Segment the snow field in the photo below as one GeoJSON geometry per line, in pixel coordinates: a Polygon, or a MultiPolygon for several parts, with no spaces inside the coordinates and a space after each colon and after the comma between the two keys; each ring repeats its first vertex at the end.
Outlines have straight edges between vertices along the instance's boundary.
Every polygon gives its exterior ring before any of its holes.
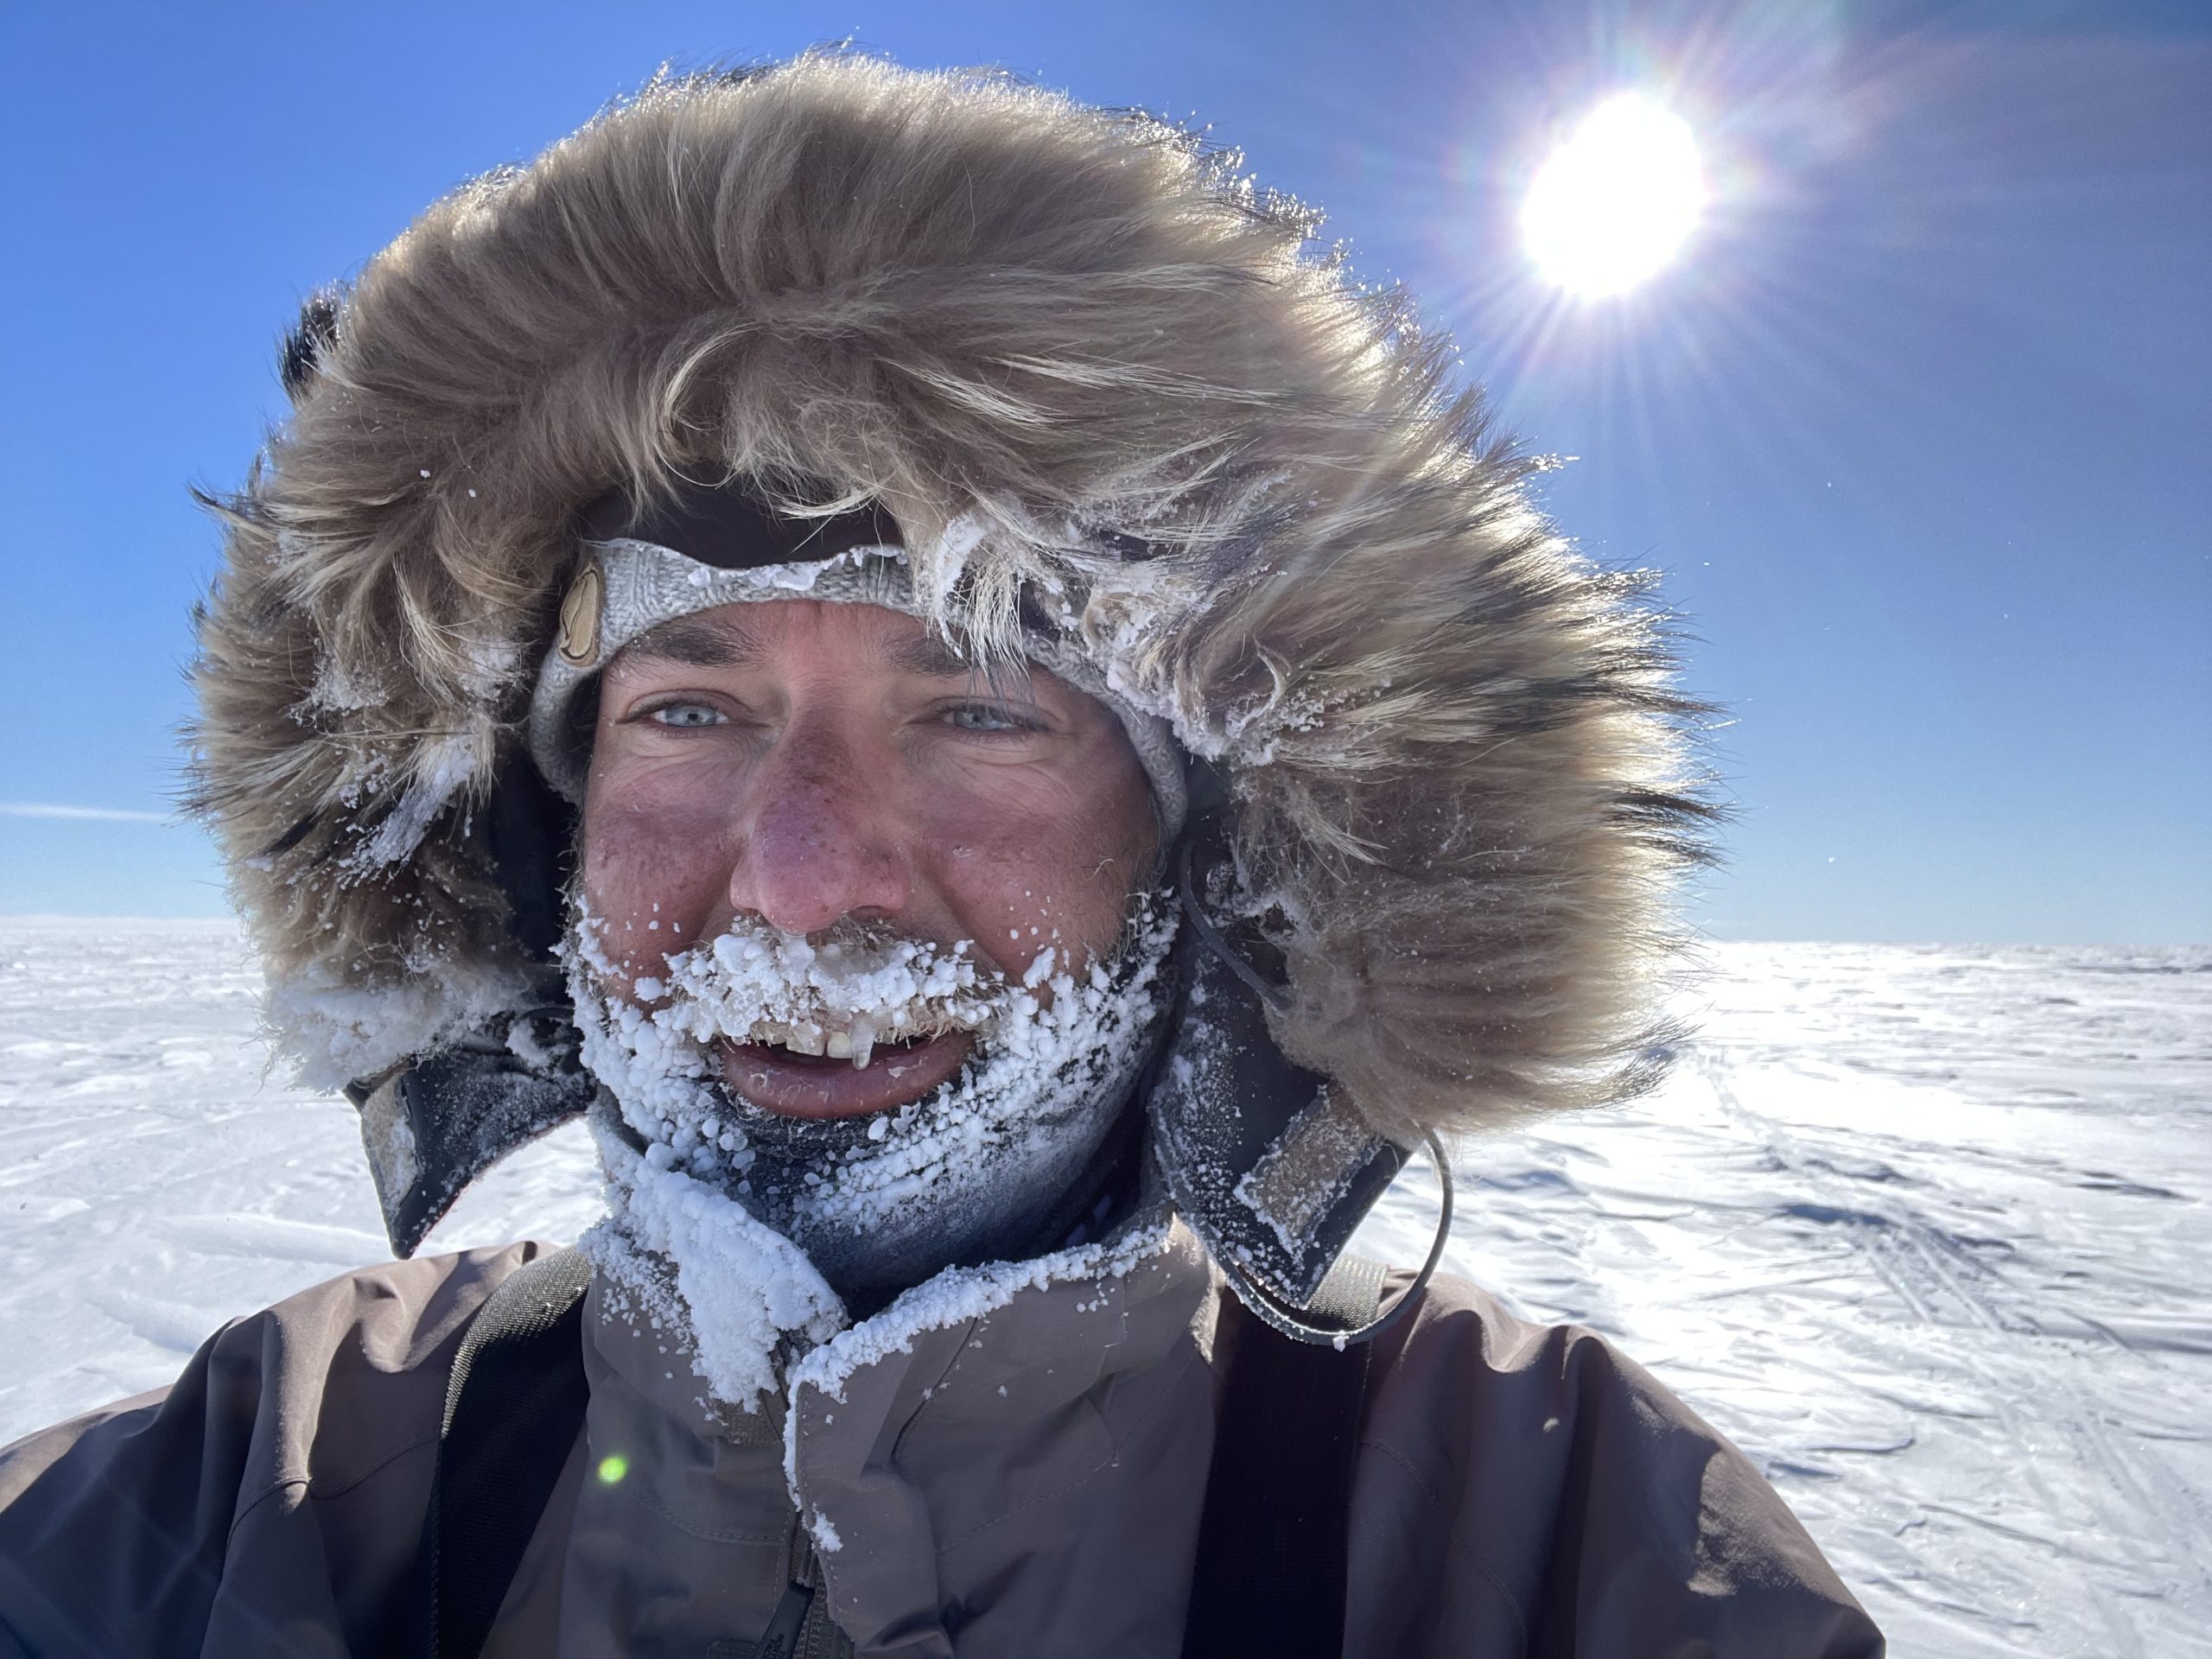
{"type": "MultiPolygon", "coordinates": [[[[1610,1336],[1738,1442],[1773,1479],[1904,1656],[2169,1656],[2212,1650],[2212,950],[1717,945],[1711,977],[1688,999],[1704,1027],[1665,1089],[1645,1103],[1470,1144],[1459,1155],[1460,1217],[1446,1262],[1538,1319],[1579,1320],[1610,1336]]],[[[8,918],[0,933],[0,1440],[167,1380],[217,1325],[387,1251],[349,1106],[273,1077],[256,1033],[260,981],[232,924],[8,918]]],[[[599,1215],[599,1179],[587,1135],[574,1125],[522,1152],[464,1198],[424,1249],[577,1235],[599,1215]]],[[[1355,1248],[1408,1263],[1427,1249],[1433,1181],[1418,1163],[1378,1208],[1355,1248]]]]}
{"type": "MultiPolygon", "coordinates": [[[[1610,1337],[1743,1447],[1781,1491],[1903,1656],[2172,1656],[2212,1650],[2212,950],[1715,946],[1697,1040],[1659,1096],[1624,1111],[1562,1121],[1464,1149],[1460,1217],[1447,1262],[1535,1318],[1582,1322],[1610,1337]]],[[[1423,1170],[1387,1194],[1355,1249],[1416,1261],[1433,1212],[1423,1170]]]]}

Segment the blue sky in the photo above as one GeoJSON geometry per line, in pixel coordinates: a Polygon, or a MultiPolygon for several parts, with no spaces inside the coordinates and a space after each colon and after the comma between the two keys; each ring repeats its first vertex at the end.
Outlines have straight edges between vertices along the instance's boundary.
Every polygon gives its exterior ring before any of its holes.
{"type": "Polygon", "coordinates": [[[479,170],[531,156],[658,65],[771,56],[846,35],[912,64],[998,63],[1089,101],[1149,107],[1243,147],[1262,181],[1321,205],[1365,279],[1405,281],[1532,448],[1575,459],[1548,477],[1548,505],[1593,557],[1667,571],[1666,595],[1686,616],[1690,687],[1730,710],[1713,755],[1738,806],[1726,867],[1694,895],[1694,918],[1718,938],[2154,943],[2212,940],[2212,21],[2194,5],[1706,4],[783,5],[621,3],[131,6],[22,0],[0,10],[8,237],[0,255],[1,468],[10,508],[0,691],[0,913],[220,914],[220,875],[199,832],[161,820],[175,789],[192,603],[213,571],[217,538],[186,486],[235,485],[281,404],[275,342],[303,294],[353,270],[435,195],[479,170]],[[1520,189],[1552,137],[1599,95],[1653,90],[1693,121],[1716,186],[1715,209],[1675,270],[1617,302],[1563,304],[1529,270],[1514,225],[1520,189]]]}

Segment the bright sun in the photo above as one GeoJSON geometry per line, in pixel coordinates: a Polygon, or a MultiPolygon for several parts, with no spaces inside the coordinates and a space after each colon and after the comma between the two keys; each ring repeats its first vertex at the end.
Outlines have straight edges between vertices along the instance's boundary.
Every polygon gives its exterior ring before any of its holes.
{"type": "Polygon", "coordinates": [[[1530,256],[1548,279],[1580,296],[1593,298],[1623,293],[1657,272],[1675,256],[1697,222],[1707,199],[1697,149],[1690,128],[1681,118],[1640,94],[1623,94],[1599,105],[1544,162],[1531,184],[1522,207],[1522,228],[1530,256]]]}

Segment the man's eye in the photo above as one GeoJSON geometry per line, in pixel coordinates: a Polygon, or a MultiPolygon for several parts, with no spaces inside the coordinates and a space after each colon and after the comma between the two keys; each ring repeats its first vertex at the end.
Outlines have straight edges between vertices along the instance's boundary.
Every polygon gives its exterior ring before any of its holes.
{"type": "Polygon", "coordinates": [[[1033,730],[1033,724],[1009,710],[994,705],[966,704],[946,710],[945,717],[953,726],[963,730],[981,733],[996,733],[1033,730]]]}
{"type": "Polygon", "coordinates": [[[665,727],[687,728],[709,727],[726,723],[726,717],[719,711],[702,704],[689,702],[681,702],[659,707],[650,711],[649,717],[652,721],[665,727]]]}

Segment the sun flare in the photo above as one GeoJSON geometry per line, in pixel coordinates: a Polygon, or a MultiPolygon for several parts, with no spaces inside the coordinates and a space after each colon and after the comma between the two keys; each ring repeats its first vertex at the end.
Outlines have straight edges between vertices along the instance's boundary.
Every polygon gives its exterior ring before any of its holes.
{"type": "Polygon", "coordinates": [[[1660,271],[1674,258],[1696,226],[1708,198],[1695,140],[1684,119],[1643,95],[1624,94],[1606,101],[1588,115],[1539,168],[1522,202],[1522,227],[1529,254],[1548,281],[1583,298],[1596,298],[1624,293],[1660,271]]]}

